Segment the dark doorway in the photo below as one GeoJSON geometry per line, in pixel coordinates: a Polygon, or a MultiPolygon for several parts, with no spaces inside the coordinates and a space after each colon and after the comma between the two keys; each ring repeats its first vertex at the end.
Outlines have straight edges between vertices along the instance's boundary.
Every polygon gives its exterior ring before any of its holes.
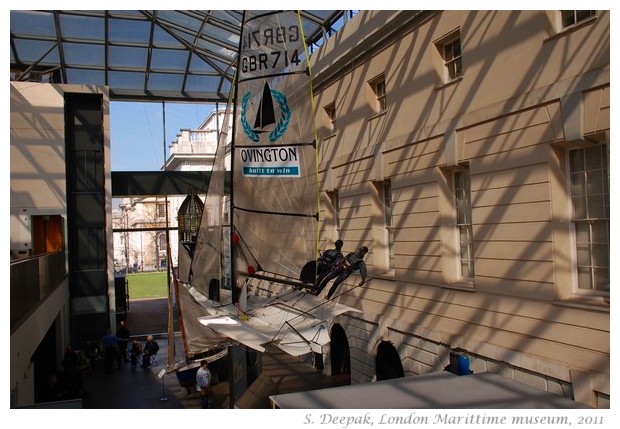
{"type": "Polygon", "coordinates": [[[343,374],[350,374],[351,370],[350,365],[350,351],[348,341],[344,329],[338,324],[334,324],[331,329],[330,337],[331,339],[330,343],[331,351],[331,359],[332,375],[343,374]]]}
{"type": "Polygon", "coordinates": [[[43,338],[41,342],[35,351],[31,359],[34,365],[35,403],[49,402],[50,398],[46,396],[45,387],[46,380],[51,376],[57,374],[56,341],[56,321],[54,321],[43,338]]]}
{"type": "Polygon", "coordinates": [[[404,377],[404,372],[399,354],[391,342],[387,341],[382,341],[379,345],[376,358],[376,373],[377,381],[404,377]]]}

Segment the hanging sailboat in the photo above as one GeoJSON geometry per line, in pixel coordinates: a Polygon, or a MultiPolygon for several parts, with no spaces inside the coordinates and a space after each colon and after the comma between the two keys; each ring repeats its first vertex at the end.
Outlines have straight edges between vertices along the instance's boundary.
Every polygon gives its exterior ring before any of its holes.
{"type": "Polygon", "coordinates": [[[231,108],[229,103],[220,132],[210,179],[204,204],[194,190],[190,190],[178,212],[179,228],[179,261],[177,271],[173,281],[185,361],[174,363],[173,368],[181,385],[189,389],[195,384],[195,375],[200,365],[198,361],[205,359],[211,363],[211,372],[222,377],[226,374],[226,362],[225,357],[230,343],[229,339],[201,325],[197,319],[207,314],[213,300],[219,298],[219,281],[223,276],[223,262],[224,208],[227,204],[224,189],[226,172],[225,163],[225,155],[231,108]]]}
{"type": "MultiPolygon", "coordinates": [[[[215,331],[262,353],[270,343],[295,356],[320,352],[329,341],[327,323],[337,315],[357,309],[317,297],[312,293],[314,276],[300,275],[314,265],[318,252],[319,228],[319,183],[311,79],[300,14],[294,11],[263,12],[246,10],[243,24],[235,102],[235,117],[232,153],[232,230],[231,234],[232,296],[229,300],[223,293],[219,302],[213,303],[208,316],[200,317],[200,322],[215,331]]],[[[208,281],[220,277],[206,277],[201,280],[208,281]]],[[[197,262],[195,254],[192,266],[197,262]]]]}

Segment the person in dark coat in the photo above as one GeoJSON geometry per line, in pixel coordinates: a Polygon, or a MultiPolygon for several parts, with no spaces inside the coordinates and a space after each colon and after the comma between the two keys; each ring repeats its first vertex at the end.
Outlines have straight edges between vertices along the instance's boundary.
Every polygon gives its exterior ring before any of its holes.
{"type": "Polygon", "coordinates": [[[104,370],[106,374],[111,374],[114,364],[116,360],[116,357],[119,352],[119,343],[120,341],[118,337],[112,334],[109,328],[106,333],[102,339],[102,343],[104,350],[104,370]]]}
{"type": "Polygon", "coordinates": [[[362,246],[355,252],[351,252],[344,257],[344,262],[341,267],[333,271],[320,282],[319,287],[320,291],[326,286],[328,282],[335,278],[335,280],[327,295],[327,299],[330,299],[336,290],[339,284],[343,282],[347,278],[354,272],[359,270],[362,278],[361,282],[359,283],[360,287],[365,281],[367,276],[367,268],[363,258],[368,252],[368,247],[362,246]]]}
{"type": "Polygon", "coordinates": [[[154,340],[153,336],[149,335],[143,349],[143,362],[142,367],[147,368],[151,366],[151,358],[158,352],[159,348],[158,343],[154,340]]]}
{"type": "Polygon", "coordinates": [[[121,362],[128,362],[127,352],[127,348],[130,337],[130,333],[125,321],[121,320],[118,327],[117,332],[117,336],[120,340],[119,345],[120,354],[117,358],[117,365],[120,369],[121,362]]]}
{"type": "MultiPolygon", "coordinates": [[[[344,260],[344,257],[341,250],[343,245],[343,241],[339,239],[335,241],[335,248],[327,250],[323,253],[319,259],[318,270],[318,275],[315,284],[320,285],[323,279],[332,273],[333,271],[341,268],[344,260]]],[[[323,288],[317,288],[314,295],[319,295],[323,288]]]]}

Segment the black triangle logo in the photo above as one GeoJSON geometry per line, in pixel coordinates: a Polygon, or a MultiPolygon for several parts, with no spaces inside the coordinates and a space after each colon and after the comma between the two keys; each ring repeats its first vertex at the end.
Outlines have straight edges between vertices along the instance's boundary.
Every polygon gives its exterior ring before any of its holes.
{"type": "Polygon", "coordinates": [[[254,132],[259,133],[264,132],[264,128],[269,125],[275,124],[275,115],[271,90],[268,84],[269,83],[265,83],[262,96],[259,105],[257,114],[254,125],[254,132]]]}

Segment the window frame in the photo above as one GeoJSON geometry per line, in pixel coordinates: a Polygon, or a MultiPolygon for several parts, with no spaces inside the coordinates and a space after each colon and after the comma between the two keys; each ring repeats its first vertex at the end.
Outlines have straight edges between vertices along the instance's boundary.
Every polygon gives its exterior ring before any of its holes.
{"type": "Polygon", "coordinates": [[[451,188],[453,196],[453,204],[455,217],[454,228],[455,237],[457,242],[455,248],[457,252],[455,260],[457,264],[457,282],[462,283],[473,284],[475,277],[475,267],[473,225],[473,215],[471,193],[471,176],[468,168],[457,168],[451,170],[451,188]],[[465,194],[464,199],[464,203],[466,211],[463,222],[459,223],[459,210],[458,191],[460,190],[465,194]],[[457,189],[457,174],[464,174],[466,179],[466,186],[461,189],[457,189]],[[465,259],[470,267],[470,272],[467,276],[463,272],[463,262],[465,259]],[[469,239],[464,244],[462,238],[462,227],[466,230],[469,239]],[[468,257],[464,258],[462,250],[465,245],[469,254],[468,257]]]}
{"type": "Polygon", "coordinates": [[[471,289],[475,288],[475,238],[473,232],[473,210],[471,192],[471,175],[468,164],[464,163],[456,166],[446,166],[438,168],[438,192],[440,216],[440,224],[442,271],[444,285],[450,287],[471,289]],[[469,243],[472,277],[464,276],[462,272],[462,266],[461,243],[459,229],[457,225],[458,215],[457,211],[456,180],[455,175],[459,172],[467,172],[469,179],[468,195],[469,199],[469,235],[471,239],[469,243]]]}
{"type": "Polygon", "coordinates": [[[330,203],[332,211],[332,215],[334,232],[334,237],[338,238],[341,237],[340,232],[341,234],[340,215],[340,199],[338,190],[336,189],[330,191],[326,191],[328,199],[330,203]]]}
{"type": "Polygon", "coordinates": [[[588,11],[582,10],[574,10],[570,11],[566,10],[559,10],[559,27],[561,31],[572,28],[590,20],[597,16],[597,11],[595,10],[588,11]],[[572,18],[574,18],[574,22],[570,23],[566,23],[568,16],[568,12],[571,12],[572,18]],[[584,12],[591,12],[581,18],[577,15],[584,12]]]}
{"type": "Polygon", "coordinates": [[[156,249],[159,253],[164,252],[166,252],[167,245],[166,236],[165,232],[161,232],[157,234],[158,246],[160,246],[156,249]]]}
{"type": "Polygon", "coordinates": [[[367,82],[371,90],[372,95],[374,99],[372,103],[372,109],[374,114],[378,115],[383,113],[387,111],[387,96],[386,98],[387,89],[385,73],[381,73],[381,74],[367,82]]]}
{"type": "Polygon", "coordinates": [[[387,272],[393,272],[395,268],[394,263],[394,246],[395,240],[394,236],[393,213],[393,208],[392,187],[390,179],[386,179],[381,182],[382,200],[382,206],[384,225],[386,232],[386,264],[387,272]]]}
{"type": "Polygon", "coordinates": [[[331,102],[323,107],[323,109],[329,121],[330,126],[330,130],[332,133],[336,131],[336,111],[335,102],[331,102]]]}
{"type": "MultiPolygon", "coordinates": [[[[556,10],[545,10],[544,12],[547,22],[547,35],[545,40],[549,40],[557,37],[561,37],[562,35],[571,33],[572,31],[595,22],[599,16],[599,11],[596,10],[592,11],[593,13],[579,20],[575,19],[575,23],[569,24],[565,23],[564,13],[569,11],[556,10]]],[[[576,13],[582,11],[570,11],[576,13]]]]}
{"type": "Polygon", "coordinates": [[[442,56],[444,63],[444,68],[446,75],[445,77],[447,82],[449,82],[462,77],[463,73],[462,56],[462,49],[460,33],[457,36],[453,37],[449,40],[446,40],[442,45],[442,56]],[[452,46],[455,46],[458,41],[458,55],[454,52],[455,50],[452,46]],[[450,58],[448,58],[448,52],[446,52],[447,46],[451,46],[450,52],[450,58]],[[457,67],[453,69],[452,65],[457,65],[457,67]]]}
{"type": "Polygon", "coordinates": [[[160,218],[165,218],[166,216],[166,204],[164,203],[156,202],[157,217],[160,218]]]}
{"type": "MultiPolygon", "coordinates": [[[[609,175],[610,169],[609,145],[605,142],[598,145],[586,144],[572,146],[565,149],[566,188],[568,196],[569,228],[572,260],[571,267],[571,288],[573,294],[579,296],[608,298],[610,295],[610,283],[607,291],[594,288],[594,280],[592,283],[592,288],[584,288],[580,287],[579,264],[580,252],[579,247],[577,222],[592,223],[595,219],[588,217],[577,220],[575,206],[573,202],[575,198],[573,176],[575,172],[571,168],[571,154],[578,151],[584,151],[596,149],[601,150],[606,162],[602,169],[605,173],[603,187],[604,190],[603,197],[607,201],[606,210],[606,218],[602,218],[603,222],[607,221],[607,259],[608,265],[607,270],[611,273],[611,235],[610,230],[611,226],[610,211],[610,179],[609,175]]],[[[590,247],[589,259],[593,259],[591,250],[592,240],[591,229],[590,227],[588,244],[590,247]]],[[[584,181],[583,186],[587,193],[582,196],[589,197],[587,191],[589,187],[588,182],[584,181]]],[[[592,280],[593,272],[595,266],[591,265],[590,277],[592,280]]],[[[588,170],[583,171],[585,174],[588,170]]]]}

